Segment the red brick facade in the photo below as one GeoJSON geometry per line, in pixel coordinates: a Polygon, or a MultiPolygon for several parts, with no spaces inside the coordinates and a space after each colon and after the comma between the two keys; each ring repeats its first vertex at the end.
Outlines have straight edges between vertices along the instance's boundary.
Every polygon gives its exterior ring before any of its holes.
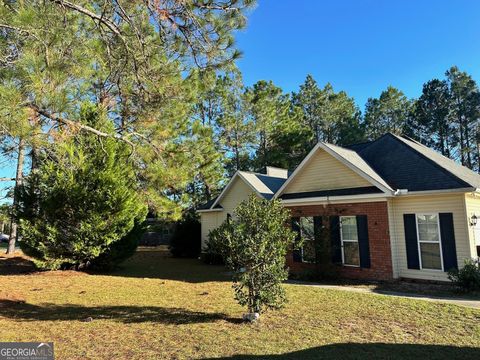
{"type": "MultiPolygon", "coordinates": [[[[390,244],[388,214],[387,202],[368,202],[366,203],[340,204],[297,206],[291,206],[287,207],[292,211],[292,217],[313,216],[325,216],[332,215],[347,216],[366,215],[368,224],[368,233],[371,265],[370,268],[364,268],[345,266],[339,265],[339,273],[341,277],[353,279],[388,280],[393,279],[392,262],[390,244]]],[[[287,264],[291,272],[296,273],[315,268],[315,264],[298,262],[294,262],[292,253],[287,254],[287,264]]]]}

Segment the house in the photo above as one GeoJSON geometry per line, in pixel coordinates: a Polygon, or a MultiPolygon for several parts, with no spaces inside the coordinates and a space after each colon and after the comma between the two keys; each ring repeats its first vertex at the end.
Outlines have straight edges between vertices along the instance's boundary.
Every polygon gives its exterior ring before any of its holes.
{"type": "Polygon", "coordinates": [[[262,174],[242,171],[237,171],[220,194],[214,199],[200,207],[197,211],[200,215],[201,227],[202,249],[206,247],[209,232],[223,223],[226,219],[234,214],[234,210],[239,203],[247,199],[253,192],[260,197],[270,200],[281,187],[288,177],[288,170],[271,167],[266,167],[266,174],[262,174]]]}
{"type": "Polygon", "coordinates": [[[449,269],[461,267],[466,259],[480,256],[480,226],[476,220],[480,213],[480,175],[443,156],[431,149],[409,138],[388,133],[377,140],[345,147],[319,142],[305,158],[292,174],[280,169],[267,170],[265,175],[246,172],[237,172],[219,196],[199,211],[201,215],[203,246],[208,239],[208,232],[220,224],[233,213],[235,207],[252,193],[267,199],[279,198],[284,206],[291,210],[292,227],[303,240],[303,249],[289,252],[287,262],[292,272],[302,271],[316,267],[315,240],[320,229],[328,229],[331,243],[331,262],[338,264],[341,276],[348,278],[387,280],[402,278],[442,281],[448,280],[447,273],[449,269]]]}

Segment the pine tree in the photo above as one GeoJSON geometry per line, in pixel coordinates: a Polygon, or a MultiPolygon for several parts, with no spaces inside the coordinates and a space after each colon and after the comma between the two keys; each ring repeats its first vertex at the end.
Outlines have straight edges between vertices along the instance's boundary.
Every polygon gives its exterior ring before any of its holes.
{"type": "Polygon", "coordinates": [[[149,202],[149,207],[161,216],[178,217],[181,213],[181,196],[190,182],[191,165],[188,153],[195,146],[188,140],[194,126],[190,120],[192,104],[196,101],[197,77],[192,75],[198,69],[219,69],[232,63],[240,55],[234,46],[233,32],[245,26],[245,11],[254,4],[251,0],[184,1],[102,1],[30,0],[26,1],[9,1],[0,6],[0,80],[0,120],[2,124],[30,124],[33,128],[34,138],[24,137],[28,150],[45,146],[51,129],[64,128],[92,133],[101,138],[111,137],[130,146],[142,187],[140,191],[149,202]],[[107,133],[81,123],[79,109],[86,98],[104,108],[114,128],[114,133],[107,133]]]}
{"type": "Polygon", "coordinates": [[[365,112],[364,119],[366,130],[366,134],[367,138],[374,140],[388,132],[399,134],[406,132],[408,120],[411,112],[411,101],[399,90],[391,86],[389,86],[386,90],[382,92],[379,98],[369,98],[365,107],[365,112]]]}
{"type": "Polygon", "coordinates": [[[453,147],[456,141],[456,137],[450,115],[452,103],[448,85],[446,81],[433,79],[423,85],[422,95],[414,102],[414,110],[412,136],[416,138],[420,141],[442,153],[442,155],[449,157],[453,154],[453,147]]]}
{"type": "MultiPolygon", "coordinates": [[[[62,130],[55,135],[64,137],[62,143],[42,151],[38,167],[35,172],[28,176],[25,186],[21,187],[19,200],[20,206],[18,215],[21,220],[22,239],[21,248],[27,255],[32,256],[40,267],[52,269],[65,268],[83,269],[90,266],[98,258],[111,250],[114,245],[127,237],[136,224],[141,224],[146,217],[146,205],[138,194],[138,184],[128,145],[109,137],[101,138],[87,132],[74,133],[62,130]]],[[[105,133],[112,134],[114,130],[105,113],[95,105],[85,104],[81,109],[82,116],[81,121],[83,125],[95,127],[105,133]]],[[[113,254],[116,260],[124,259],[115,247],[117,253],[113,254]]],[[[127,243],[136,244],[136,239],[127,238],[127,243]]],[[[130,248],[125,246],[124,251],[131,252],[130,248]]]]}
{"type": "Polygon", "coordinates": [[[299,92],[293,95],[293,104],[301,109],[303,113],[303,124],[309,128],[314,135],[310,146],[315,145],[318,141],[323,141],[335,144],[344,145],[362,141],[364,137],[363,130],[360,123],[361,117],[353,98],[349,97],[346,92],[342,91],[336,93],[330,83],[327,83],[323,89],[319,88],[316,82],[311,75],[308,75],[305,81],[300,87],[299,92]]]}
{"type": "Polygon", "coordinates": [[[303,150],[308,147],[308,143],[312,136],[307,127],[302,127],[300,121],[301,119],[299,109],[292,106],[291,98],[270,81],[259,81],[245,91],[245,100],[247,103],[249,115],[253,122],[256,135],[254,146],[255,156],[253,162],[253,168],[257,171],[264,171],[266,166],[274,166],[292,168],[299,164],[300,158],[307,153],[303,150]]]}
{"type": "Polygon", "coordinates": [[[462,164],[472,169],[480,170],[480,162],[478,142],[478,133],[480,117],[480,91],[475,81],[465,72],[461,72],[455,65],[446,72],[447,82],[449,86],[452,105],[451,106],[451,114],[455,132],[458,140],[457,151],[456,155],[462,164]]]}

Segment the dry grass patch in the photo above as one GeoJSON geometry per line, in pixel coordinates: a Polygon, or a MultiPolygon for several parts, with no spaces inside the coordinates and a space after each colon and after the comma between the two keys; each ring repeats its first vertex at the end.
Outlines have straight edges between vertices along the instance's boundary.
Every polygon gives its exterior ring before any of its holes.
{"type": "Polygon", "coordinates": [[[0,341],[54,341],[58,359],[121,359],[233,358],[313,359],[332,358],[388,358],[423,357],[431,359],[440,358],[477,358],[480,353],[480,310],[399,298],[291,285],[286,285],[289,302],[282,311],[266,313],[258,323],[250,325],[239,321],[244,310],[233,301],[231,286],[224,268],[204,265],[196,260],[171,259],[161,252],[140,251],[118,271],[108,275],[65,272],[52,272],[2,276],[0,295],[0,341]]]}

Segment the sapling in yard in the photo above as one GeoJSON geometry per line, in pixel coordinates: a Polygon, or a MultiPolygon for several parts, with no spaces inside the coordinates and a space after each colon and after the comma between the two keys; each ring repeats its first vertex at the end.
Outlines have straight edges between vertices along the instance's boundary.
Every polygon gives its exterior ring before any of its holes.
{"type": "Polygon", "coordinates": [[[244,315],[244,320],[255,321],[265,309],[279,309],[286,300],[285,291],[281,284],[289,276],[285,265],[287,250],[293,243],[295,236],[294,232],[286,225],[289,219],[289,211],[281,206],[279,200],[267,201],[252,194],[249,199],[241,203],[236,209],[233,218],[228,221],[215,236],[221,237],[224,242],[223,254],[226,264],[235,272],[233,277],[235,296],[240,305],[247,307],[248,313],[244,315]]]}

